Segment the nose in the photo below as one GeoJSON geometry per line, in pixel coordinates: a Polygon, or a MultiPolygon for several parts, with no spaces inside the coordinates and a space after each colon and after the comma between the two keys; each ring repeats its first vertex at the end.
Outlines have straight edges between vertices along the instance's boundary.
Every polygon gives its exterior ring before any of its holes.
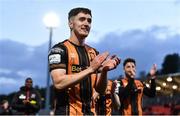
{"type": "Polygon", "coordinates": [[[90,26],[90,24],[87,19],[84,21],[84,25],[89,26],[90,26]]]}
{"type": "Polygon", "coordinates": [[[86,19],[84,22],[84,27],[89,31],[91,27],[91,25],[86,19]]]}

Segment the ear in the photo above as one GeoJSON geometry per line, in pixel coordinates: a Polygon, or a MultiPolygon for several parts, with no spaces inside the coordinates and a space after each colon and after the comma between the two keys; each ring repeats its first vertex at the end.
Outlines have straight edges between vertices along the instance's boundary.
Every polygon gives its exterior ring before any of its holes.
{"type": "Polygon", "coordinates": [[[72,19],[70,19],[68,24],[69,24],[70,29],[74,28],[73,27],[73,23],[72,19]]]}

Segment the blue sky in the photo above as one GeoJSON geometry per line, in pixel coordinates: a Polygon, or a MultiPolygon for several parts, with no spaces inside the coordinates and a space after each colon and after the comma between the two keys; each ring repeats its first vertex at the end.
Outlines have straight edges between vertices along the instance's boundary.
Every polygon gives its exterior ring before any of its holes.
{"type": "MultiPolygon", "coordinates": [[[[0,0],[0,56],[0,87],[4,86],[6,90],[0,88],[0,93],[8,93],[16,90],[24,83],[24,78],[28,75],[33,76],[36,85],[45,86],[46,82],[46,56],[47,42],[49,38],[49,32],[42,21],[45,14],[50,11],[56,12],[60,19],[60,26],[54,30],[53,38],[53,42],[56,43],[69,37],[69,29],[67,23],[67,15],[70,9],[78,6],[87,7],[92,10],[93,19],[91,32],[86,41],[91,45],[96,47],[100,52],[108,50],[112,54],[117,54],[123,59],[126,57],[133,57],[137,59],[139,65],[137,67],[139,71],[143,70],[148,71],[152,63],[157,63],[160,69],[164,56],[167,54],[176,53],[180,53],[179,47],[180,41],[180,4],[179,0],[79,0],[77,3],[77,0],[0,0]],[[7,86],[9,83],[11,87],[7,86]]],[[[121,65],[116,71],[111,73],[111,76],[118,76],[116,75],[123,71],[121,65]]]]}
{"type": "Polygon", "coordinates": [[[97,0],[99,1],[93,0],[79,0],[79,3],[75,0],[67,0],[69,1],[63,0],[0,0],[0,7],[1,13],[0,18],[1,28],[0,39],[9,38],[29,45],[33,45],[33,46],[42,44],[48,40],[48,32],[44,25],[42,20],[44,16],[47,12],[52,11],[56,12],[59,16],[60,20],[60,26],[55,30],[53,39],[55,42],[61,40],[65,39],[69,37],[69,29],[67,25],[67,15],[70,9],[74,7],[81,6],[91,8],[93,15],[92,32],[89,37],[93,37],[88,39],[88,41],[101,41],[96,37],[102,36],[106,33],[113,31],[121,32],[132,29],[147,29],[153,25],[160,26],[166,26],[172,28],[173,31],[178,31],[180,34],[180,3],[175,0],[97,0]]]}

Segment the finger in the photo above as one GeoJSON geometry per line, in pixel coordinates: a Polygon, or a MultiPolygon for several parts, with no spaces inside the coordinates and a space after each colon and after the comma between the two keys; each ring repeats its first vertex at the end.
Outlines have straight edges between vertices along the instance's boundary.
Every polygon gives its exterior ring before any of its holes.
{"type": "Polygon", "coordinates": [[[116,56],[117,55],[112,55],[110,59],[114,59],[116,56]]]}
{"type": "Polygon", "coordinates": [[[108,57],[109,53],[108,52],[104,52],[104,53],[98,55],[97,58],[98,56],[98,61],[102,62],[108,57]]]}
{"type": "Polygon", "coordinates": [[[113,63],[114,67],[115,68],[116,68],[118,64],[118,63],[115,59],[113,63]]]}
{"type": "Polygon", "coordinates": [[[131,70],[131,78],[134,78],[135,74],[135,70],[131,70]]]}
{"type": "Polygon", "coordinates": [[[133,74],[135,77],[136,71],[136,70],[133,70],[133,74]]]}
{"type": "Polygon", "coordinates": [[[115,60],[117,64],[120,64],[121,60],[117,57],[113,59],[115,60]]]}
{"type": "Polygon", "coordinates": [[[105,51],[107,52],[102,53],[105,57],[106,55],[106,59],[109,55],[109,52],[105,51]]]}

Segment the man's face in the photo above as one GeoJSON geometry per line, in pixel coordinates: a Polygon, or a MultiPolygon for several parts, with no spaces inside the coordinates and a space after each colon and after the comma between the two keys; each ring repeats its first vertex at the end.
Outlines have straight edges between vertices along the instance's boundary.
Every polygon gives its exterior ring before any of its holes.
{"type": "Polygon", "coordinates": [[[129,77],[134,78],[136,74],[136,67],[134,63],[133,62],[129,62],[125,64],[127,65],[124,66],[124,70],[126,77],[129,77]]]}
{"type": "Polygon", "coordinates": [[[32,80],[26,80],[25,85],[26,87],[31,88],[33,83],[32,80]]]}
{"type": "Polygon", "coordinates": [[[7,103],[6,101],[3,105],[4,110],[5,109],[8,109],[9,105],[8,101],[7,103]]]}
{"type": "Polygon", "coordinates": [[[88,36],[91,26],[92,17],[88,14],[82,13],[80,13],[70,19],[69,25],[72,31],[74,31],[75,35],[79,38],[84,38],[88,36]]]}

